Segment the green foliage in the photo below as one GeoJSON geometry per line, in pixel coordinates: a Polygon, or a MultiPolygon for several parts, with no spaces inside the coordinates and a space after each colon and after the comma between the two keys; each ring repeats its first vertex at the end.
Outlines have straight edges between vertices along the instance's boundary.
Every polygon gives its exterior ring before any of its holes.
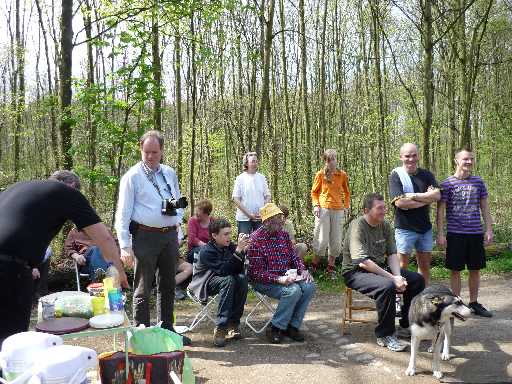
{"type": "MultiPolygon", "coordinates": [[[[491,275],[512,272],[512,251],[508,250],[494,255],[488,253],[487,255],[486,268],[481,270],[481,275],[491,275]]],[[[431,271],[432,280],[449,279],[450,275],[450,271],[443,266],[444,260],[439,260],[440,262],[432,266],[431,271]]],[[[468,274],[467,269],[462,272],[462,278],[467,278],[468,274]]],[[[409,269],[416,271],[416,266],[412,262],[409,269]]]]}

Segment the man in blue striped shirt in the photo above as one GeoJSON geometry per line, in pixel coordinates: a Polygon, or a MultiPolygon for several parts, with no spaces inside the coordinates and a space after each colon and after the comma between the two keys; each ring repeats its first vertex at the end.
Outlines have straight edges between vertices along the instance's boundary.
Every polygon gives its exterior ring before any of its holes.
{"type": "Polygon", "coordinates": [[[445,266],[451,270],[451,287],[454,293],[459,296],[461,292],[461,280],[460,273],[466,266],[469,271],[468,283],[470,299],[469,306],[476,315],[486,317],[492,317],[492,313],[477,301],[480,281],[480,270],[486,266],[484,245],[490,244],[493,240],[492,220],[489,209],[487,189],[482,179],[478,176],[473,176],[474,154],[470,149],[459,149],[455,155],[456,169],[454,175],[449,177],[441,183],[442,192],[437,211],[437,243],[441,246],[446,248],[445,266]],[[446,213],[447,233],[444,236],[444,219],[446,213]],[[483,230],[481,222],[481,213],[485,224],[485,233],[483,230]]]}

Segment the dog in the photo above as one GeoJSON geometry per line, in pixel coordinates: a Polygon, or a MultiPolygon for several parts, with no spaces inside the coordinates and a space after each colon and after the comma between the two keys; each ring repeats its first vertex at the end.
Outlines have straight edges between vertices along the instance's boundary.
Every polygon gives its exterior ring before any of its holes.
{"type": "Polygon", "coordinates": [[[416,367],[416,358],[421,340],[432,340],[432,345],[433,359],[432,366],[433,376],[440,380],[442,376],[440,365],[440,360],[447,360],[451,357],[449,353],[453,323],[453,317],[463,321],[471,314],[470,308],[465,305],[460,297],[454,295],[450,289],[442,285],[432,285],[413,298],[409,312],[409,318],[411,334],[411,354],[409,364],[405,373],[408,377],[415,375],[416,367]],[[442,354],[441,347],[443,345],[442,354]]]}

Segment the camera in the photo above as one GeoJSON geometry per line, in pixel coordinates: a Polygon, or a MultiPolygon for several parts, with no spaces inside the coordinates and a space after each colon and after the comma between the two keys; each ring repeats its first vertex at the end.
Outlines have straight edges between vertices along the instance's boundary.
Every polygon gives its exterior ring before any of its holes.
{"type": "Polygon", "coordinates": [[[163,215],[174,216],[177,214],[176,209],[186,208],[188,206],[188,202],[186,198],[187,197],[181,197],[178,199],[163,199],[161,203],[161,212],[163,215]]]}

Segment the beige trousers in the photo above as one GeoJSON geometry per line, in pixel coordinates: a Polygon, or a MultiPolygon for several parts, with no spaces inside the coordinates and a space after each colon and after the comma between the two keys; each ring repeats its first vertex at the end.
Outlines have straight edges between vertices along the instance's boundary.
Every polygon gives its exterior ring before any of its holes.
{"type": "Polygon", "coordinates": [[[315,217],[315,223],[312,247],[315,254],[321,257],[323,257],[327,248],[329,257],[338,257],[341,253],[343,234],[344,214],[345,210],[341,209],[339,210],[323,208],[320,208],[320,217],[315,217]]]}

